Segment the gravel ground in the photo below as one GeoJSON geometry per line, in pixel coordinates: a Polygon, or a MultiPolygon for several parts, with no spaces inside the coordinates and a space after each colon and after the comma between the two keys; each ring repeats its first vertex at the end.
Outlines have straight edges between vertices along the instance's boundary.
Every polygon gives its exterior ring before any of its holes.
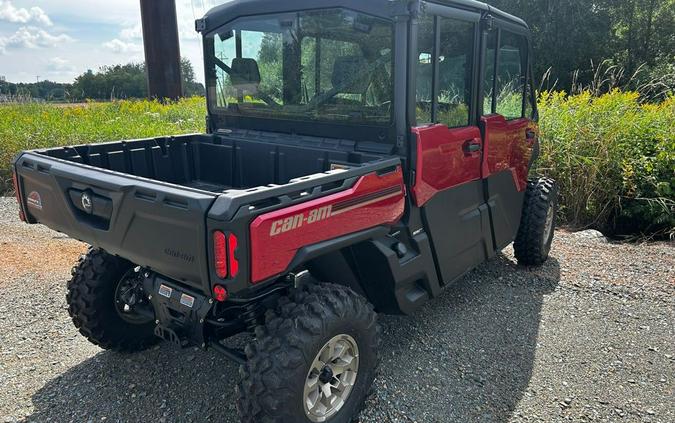
{"type": "MultiPolygon", "coordinates": [[[[412,317],[381,317],[385,335],[381,372],[359,422],[560,422],[564,421],[675,422],[675,295],[675,250],[672,244],[658,243],[639,245],[611,244],[559,230],[549,262],[540,269],[517,268],[510,249],[462,279],[412,317]]],[[[142,354],[122,355],[100,350],[79,336],[68,318],[64,296],[70,266],[84,246],[42,227],[19,224],[13,199],[0,199],[0,422],[29,421],[86,422],[113,421],[201,421],[237,422],[233,398],[237,367],[212,351],[179,350],[164,344],[142,354]]]]}

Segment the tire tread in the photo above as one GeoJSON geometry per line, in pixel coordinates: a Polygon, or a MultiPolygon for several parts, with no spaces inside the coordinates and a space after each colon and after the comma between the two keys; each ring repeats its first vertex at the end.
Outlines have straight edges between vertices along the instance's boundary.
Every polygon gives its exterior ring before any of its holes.
{"type": "Polygon", "coordinates": [[[88,251],[80,257],[77,265],[73,267],[71,271],[72,277],[67,286],[66,300],[68,305],[68,311],[74,325],[87,340],[101,348],[121,352],[132,352],[144,350],[158,342],[159,338],[152,336],[133,336],[138,334],[133,331],[125,336],[120,336],[120,331],[111,331],[111,326],[120,323],[110,321],[106,314],[99,306],[102,301],[113,300],[113,298],[105,298],[109,289],[109,284],[116,283],[113,275],[119,275],[125,266],[129,267],[130,263],[111,255],[100,249],[89,247],[88,251]]]}
{"type": "Polygon", "coordinates": [[[514,252],[519,264],[529,266],[535,266],[543,264],[548,257],[550,246],[546,241],[542,242],[544,235],[547,214],[550,204],[553,203],[555,213],[555,203],[557,199],[557,187],[555,181],[549,178],[533,178],[528,180],[520,224],[514,244],[514,252]]]}

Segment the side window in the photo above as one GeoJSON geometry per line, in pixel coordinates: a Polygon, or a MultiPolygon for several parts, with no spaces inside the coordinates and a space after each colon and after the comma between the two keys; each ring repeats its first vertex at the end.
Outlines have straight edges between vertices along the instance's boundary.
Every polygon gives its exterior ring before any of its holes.
{"type": "Polygon", "coordinates": [[[499,52],[498,65],[495,88],[497,97],[496,106],[496,112],[508,119],[515,119],[523,117],[523,102],[525,93],[525,89],[527,56],[527,42],[525,38],[506,31],[502,31],[499,52]]]}
{"type": "Polygon", "coordinates": [[[472,91],[475,27],[473,23],[459,20],[441,17],[436,18],[427,15],[420,18],[418,26],[418,40],[416,90],[416,115],[418,124],[431,123],[441,123],[451,127],[468,126],[470,119],[470,102],[472,91]],[[438,20],[438,33],[435,32],[435,19],[438,20]],[[439,41],[436,47],[435,39],[439,41]]]}
{"type": "Polygon", "coordinates": [[[416,115],[418,124],[432,123],[432,102],[433,66],[434,44],[434,20],[432,16],[426,15],[420,17],[418,27],[418,57],[416,83],[416,115]]]}
{"type": "Polygon", "coordinates": [[[475,28],[474,23],[441,17],[440,26],[439,73],[438,112],[437,121],[451,127],[468,126],[470,117],[470,104],[473,75],[473,67],[475,28]]]}

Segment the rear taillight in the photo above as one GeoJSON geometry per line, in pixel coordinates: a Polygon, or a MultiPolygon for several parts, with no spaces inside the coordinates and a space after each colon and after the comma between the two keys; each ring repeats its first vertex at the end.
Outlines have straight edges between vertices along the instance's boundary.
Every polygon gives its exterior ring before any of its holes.
{"type": "Polygon", "coordinates": [[[213,233],[214,253],[214,264],[217,276],[221,279],[224,279],[228,277],[232,278],[236,277],[239,271],[239,263],[235,255],[238,244],[238,239],[235,235],[231,233],[227,235],[221,231],[216,231],[213,233]]]}
{"type": "Polygon", "coordinates": [[[219,231],[215,231],[213,235],[215,268],[217,276],[222,279],[226,278],[228,274],[227,269],[227,254],[226,237],[224,233],[219,231]]]}
{"type": "Polygon", "coordinates": [[[230,274],[233,278],[237,276],[239,269],[239,263],[235,256],[235,252],[238,244],[238,238],[233,234],[229,234],[228,241],[228,254],[230,266],[230,274]]]}
{"type": "Polygon", "coordinates": [[[21,221],[26,222],[26,219],[25,214],[23,210],[21,199],[21,194],[19,188],[18,176],[17,175],[15,170],[13,170],[12,175],[13,182],[13,186],[15,193],[16,198],[19,205],[19,216],[21,220],[21,221]]]}

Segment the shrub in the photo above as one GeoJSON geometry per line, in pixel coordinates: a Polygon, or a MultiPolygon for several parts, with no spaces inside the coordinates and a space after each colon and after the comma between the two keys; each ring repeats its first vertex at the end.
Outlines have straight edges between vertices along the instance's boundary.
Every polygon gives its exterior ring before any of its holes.
{"type": "Polygon", "coordinates": [[[544,92],[540,97],[540,112],[542,147],[539,172],[557,179],[561,187],[561,217],[573,227],[594,227],[613,235],[634,234],[673,234],[675,223],[675,97],[671,96],[657,104],[641,104],[638,93],[614,91],[594,98],[587,90],[571,97],[561,92],[544,92]]]}

